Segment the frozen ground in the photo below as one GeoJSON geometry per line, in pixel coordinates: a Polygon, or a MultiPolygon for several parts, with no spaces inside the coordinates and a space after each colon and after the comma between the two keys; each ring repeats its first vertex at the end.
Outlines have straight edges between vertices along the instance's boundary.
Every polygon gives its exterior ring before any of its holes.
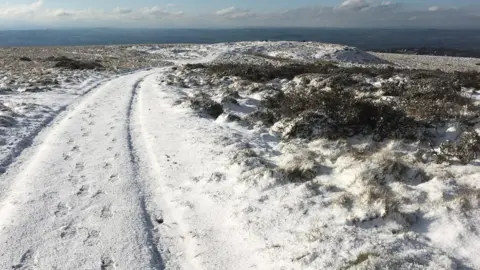
{"type": "Polygon", "coordinates": [[[385,60],[406,68],[429,69],[433,70],[438,69],[451,72],[454,71],[466,71],[473,70],[480,71],[480,58],[460,58],[444,56],[413,55],[398,54],[382,53],[371,53],[374,55],[385,60]]]}
{"type": "MultiPolygon", "coordinates": [[[[464,163],[455,156],[436,162],[431,155],[441,153],[440,143],[454,142],[464,134],[478,134],[478,89],[463,86],[459,95],[476,101],[459,109],[457,117],[469,117],[471,130],[452,120],[436,130],[435,143],[426,147],[423,142],[391,138],[380,141],[362,134],[343,138],[321,137],[325,130],[316,130],[304,138],[292,137],[293,132],[308,132],[308,128],[300,128],[304,118],[278,118],[269,126],[258,112],[278,97],[319,88],[328,93],[340,83],[348,90],[349,81],[303,74],[289,78],[252,81],[241,77],[250,75],[234,65],[249,63],[277,66],[319,61],[339,61],[340,67],[394,65],[393,61],[340,45],[281,42],[244,43],[203,45],[157,45],[55,49],[55,53],[90,61],[100,58],[105,70],[67,70],[39,63],[38,71],[70,78],[46,89],[25,92],[23,84],[38,75],[26,75],[12,83],[10,77],[24,73],[19,70],[2,70],[5,91],[1,93],[0,152],[5,172],[0,177],[0,269],[131,269],[133,265],[140,269],[480,269],[477,253],[480,248],[479,226],[480,218],[479,161],[476,156],[464,163]],[[203,64],[230,63],[237,75],[209,72],[203,64]]],[[[385,94],[388,84],[410,83],[410,74],[403,73],[389,78],[352,75],[355,80],[366,80],[355,93],[357,98],[367,98],[377,102],[396,98],[385,94]]],[[[473,149],[478,149],[478,141],[473,141],[473,149]]],[[[407,111],[420,117],[421,113],[407,111]]]]}

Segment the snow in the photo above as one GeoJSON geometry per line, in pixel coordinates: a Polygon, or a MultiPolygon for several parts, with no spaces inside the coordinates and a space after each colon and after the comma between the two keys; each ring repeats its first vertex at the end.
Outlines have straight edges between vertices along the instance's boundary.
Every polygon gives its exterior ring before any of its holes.
{"type": "Polygon", "coordinates": [[[224,43],[200,45],[186,45],[182,48],[173,47],[168,45],[161,47],[158,45],[133,46],[129,49],[148,53],[161,55],[167,59],[177,60],[181,59],[196,60],[201,59],[213,51],[221,52],[217,59],[224,60],[242,55],[262,55],[302,61],[316,61],[320,60],[333,61],[339,61],[347,63],[366,64],[386,64],[387,62],[367,53],[357,49],[357,48],[334,44],[328,44],[313,42],[292,42],[280,41],[278,42],[250,42],[224,43]]]}
{"type": "Polygon", "coordinates": [[[79,86],[72,83],[66,83],[54,89],[44,92],[24,92],[20,87],[17,91],[9,92],[0,95],[0,117],[8,117],[13,120],[10,125],[0,126],[0,171],[12,161],[31,141],[43,127],[52,121],[54,117],[79,97],[93,89],[100,83],[105,80],[105,76],[100,74],[93,74],[82,79],[84,80],[79,86]]]}
{"type": "MultiPolygon", "coordinates": [[[[402,154],[402,161],[408,164],[414,162],[416,145],[393,141],[375,145],[380,150],[367,159],[359,160],[353,156],[353,150],[372,147],[373,141],[355,138],[348,142],[319,139],[308,142],[300,140],[280,140],[282,127],[266,128],[261,126],[251,127],[227,120],[229,113],[244,117],[256,109],[265,92],[245,94],[243,82],[236,78],[222,81],[219,86],[240,92],[237,104],[225,104],[225,113],[216,120],[200,116],[182,101],[201,90],[208,90],[214,100],[220,101],[225,91],[208,86],[203,78],[190,78],[183,71],[163,67],[108,77],[92,75],[76,86],[67,85],[50,92],[23,92],[0,96],[0,100],[8,109],[0,109],[0,116],[20,122],[15,128],[3,128],[0,139],[1,160],[6,172],[0,176],[0,269],[131,269],[134,264],[136,269],[338,269],[352,267],[374,268],[380,266],[392,269],[437,269],[480,268],[477,252],[480,248],[478,206],[465,211],[465,201],[478,202],[480,170],[476,161],[466,165],[428,163],[419,165],[432,179],[423,183],[413,171],[402,183],[386,177],[385,184],[400,204],[395,210],[386,198],[372,198],[375,191],[365,175],[370,175],[394,157],[402,154]],[[290,181],[279,173],[298,169],[308,174],[314,170],[311,181],[301,182],[290,181]],[[184,88],[167,84],[172,77],[177,77],[194,87],[184,88]]],[[[247,54],[259,54],[305,61],[324,60],[377,64],[383,61],[364,52],[339,45],[285,42],[246,42],[205,45],[155,45],[133,46],[131,50],[160,55],[176,65],[227,60],[247,54]]],[[[458,126],[446,126],[442,140],[454,140],[458,135],[458,126]]],[[[272,81],[284,89],[302,82],[298,77],[292,81],[272,81]]],[[[378,86],[385,82],[380,80],[368,82],[378,86]]]]}

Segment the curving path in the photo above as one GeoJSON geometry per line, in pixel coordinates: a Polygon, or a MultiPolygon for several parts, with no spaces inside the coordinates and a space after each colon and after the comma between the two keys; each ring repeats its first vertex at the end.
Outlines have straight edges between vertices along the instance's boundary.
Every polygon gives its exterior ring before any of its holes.
{"type": "Polygon", "coordinates": [[[1,177],[0,186],[0,269],[253,269],[269,269],[260,251],[266,247],[252,235],[242,230],[226,205],[220,204],[202,190],[196,187],[197,176],[208,176],[227,164],[227,160],[217,153],[218,148],[214,133],[222,132],[209,120],[193,116],[173,106],[180,92],[159,84],[167,68],[159,68],[118,77],[100,85],[68,108],[40,133],[30,148],[26,149],[1,177]]]}

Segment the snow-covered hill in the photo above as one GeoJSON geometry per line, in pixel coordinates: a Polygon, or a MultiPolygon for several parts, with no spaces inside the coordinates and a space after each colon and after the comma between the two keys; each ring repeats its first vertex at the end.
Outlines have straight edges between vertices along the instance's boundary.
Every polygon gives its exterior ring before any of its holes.
{"type": "MultiPolygon", "coordinates": [[[[77,73],[83,83],[62,83],[48,91],[4,91],[0,97],[0,152],[5,171],[0,178],[0,269],[129,269],[207,269],[479,269],[480,218],[479,101],[478,73],[449,73],[386,68],[391,63],[354,48],[330,44],[281,42],[246,42],[207,45],[156,45],[108,47],[108,57],[115,57],[116,50],[140,63],[145,62],[145,68],[131,72],[93,71],[77,73]],[[151,69],[153,62],[163,66],[151,69]]],[[[8,78],[3,78],[5,88],[10,87],[8,78]]]]}

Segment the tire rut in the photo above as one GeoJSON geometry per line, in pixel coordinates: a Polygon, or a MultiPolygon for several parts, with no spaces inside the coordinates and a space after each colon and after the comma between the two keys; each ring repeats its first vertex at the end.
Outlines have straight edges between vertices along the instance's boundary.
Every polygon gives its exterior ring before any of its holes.
{"type": "Polygon", "coordinates": [[[144,218],[144,222],[147,232],[147,240],[151,248],[152,256],[152,266],[156,269],[165,269],[165,265],[161,253],[158,248],[158,242],[153,231],[155,230],[154,221],[155,218],[149,213],[147,206],[147,201],[145,195],[146,191],[139,178],[141,175],[141,167],[139,163],[139,156],[137,155],[133,140],[133,131],[132,127],[133,109],[137,99],[137,95],[142,83],[147,76],[135,83],[127,111],[127,138],[129,157],[132,165],[134,181],[135,181],[139,190],[138,191],[140,202],[140,207],[144,218]]]}
{"type": "Polygon", "coordinates": [[[153,217],[149,211],[149,190],[143,185],[144,181],[133,141],[132,118],[137,93],[144,78],[153,73],[143,71],[105,83],[100,89],[69,108],[64,117],[57,121],[37,138],[33,147],[24,153],[8,172],[5,181],[8,185],[1,202],[0,240],[0,269],[16,268],[21,269],[32,266],[31,258],[38,258],[38,268],[43,269],[52,269],[62,265],[63,269],[112,269],[135,265],[142,269],[165,269],[163,259],[158,247],[153,217]],[[111,147],[111,151],[104,151],[106,147],[111,147]]]}

